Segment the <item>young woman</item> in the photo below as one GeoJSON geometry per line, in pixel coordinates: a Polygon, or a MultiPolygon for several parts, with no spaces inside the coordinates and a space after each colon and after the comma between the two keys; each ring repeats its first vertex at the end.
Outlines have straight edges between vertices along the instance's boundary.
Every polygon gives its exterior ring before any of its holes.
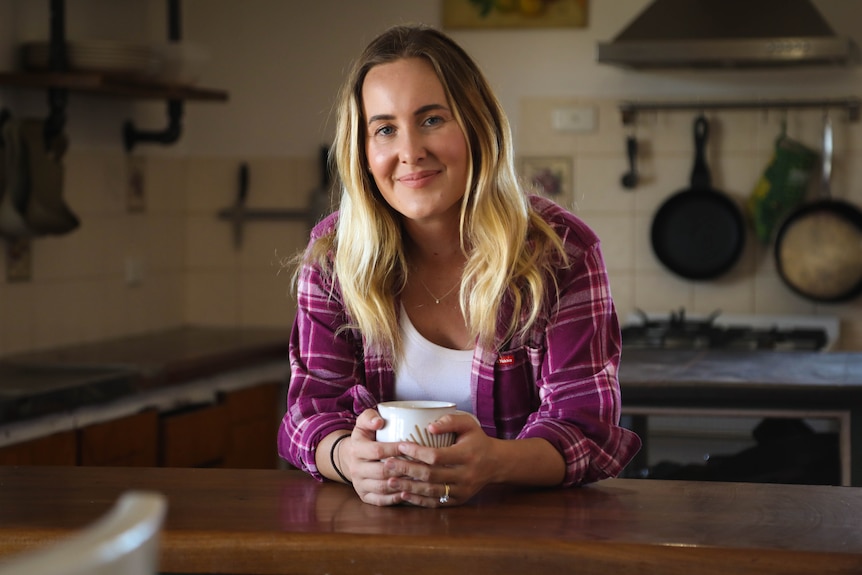
{"type": "Polygon", "coordinates": [[[392,27],[371,42],[354,66],[341,92],[333,155],[342,187],[340,209],[317,225],[298,269],[298,309],[290,344],[291,377],[287,410],[279,434],[279,451],[286,460],[317,478],[351,483],[363,501],[377,505],[407,503],[430,507],[465,503],[488,483],[506,483],[541,486],[571,486],[617,475],[640,448],[638,436],[620,426],[619,358],[620,333],[597,236],[580,220],[548,200],[525,194],[515,175],[509,122],[480,70],[464,50],[441,32],[420,25],[392,27]],[[378,443],[373,438],[384,423],[375,409],[378,402],[396,399],[437,399],[455,402],[465,412],[443,417],[429,428],[432,433],[456,433],[455,445],[442,449],[406,443],[378,443]]]}

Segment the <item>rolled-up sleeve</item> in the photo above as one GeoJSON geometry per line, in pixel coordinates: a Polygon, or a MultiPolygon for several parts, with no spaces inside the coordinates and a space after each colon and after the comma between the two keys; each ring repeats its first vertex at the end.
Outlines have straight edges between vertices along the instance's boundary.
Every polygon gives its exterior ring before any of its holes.
{"type": "Polygon", "coordinates": [[[291,373],[287,396],[287,409],[278,432],[278,448],[280,456],[293,465],[309,473],[319,480],[323,479],[315,464],[316,447],[323,437],[339,429],[352,430],[358,413],[378,402],[365,387],[363,363],[354,331],[343,328],[345,319],[339,292],[334,287],[330,278],[314,265],[305,264],[300,271],[297,286],[297,313],[292,330],[289,348],[289,358],[291,373]]]}
{"type": "Polygon", "coordinates": [[[533,340],[541,342],[534,347],[527,345],[527,352],[534,370],[535,383],[539,396],[539,408],[529,415],[517,437],[543,437],[558,449],[567,464],[563,486],[587,483],[618,475],[642,446],[637,434],[620,426],[621,400],[618,372],[621,355],[620,328],[598,239],[580,220],[565,216],[569,224],[557,226],[567,248],[570,265],[557,272],[557,306],[550,309],[542,334],[533,340]]]}

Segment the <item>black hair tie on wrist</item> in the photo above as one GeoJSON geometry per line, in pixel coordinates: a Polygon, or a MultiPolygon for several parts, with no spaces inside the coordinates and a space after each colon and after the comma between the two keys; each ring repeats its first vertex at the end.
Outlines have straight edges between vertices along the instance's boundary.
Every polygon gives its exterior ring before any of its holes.
{"type": "Polygon", "coordinates": [[[343,440],[350,436],[352,434],[343,434],[338,438],[334,441],[331,447],[330,456],[331,463],[333,468],[340,478],[347,484],[352,485],[352,481],[349,480],[341,471],[336,464],[335,459],[335,453],[337,445],[343,440]]]}

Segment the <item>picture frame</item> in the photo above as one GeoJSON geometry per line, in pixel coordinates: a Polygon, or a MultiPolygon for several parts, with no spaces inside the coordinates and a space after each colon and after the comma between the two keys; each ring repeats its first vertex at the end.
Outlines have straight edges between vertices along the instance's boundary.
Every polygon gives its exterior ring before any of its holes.
{"type": "Polygon", "coordinates": [[[443,27],[449,29],[466,28],[477,29],[514,28],[583,28],[587,25],[589,0],[443,0],[443,27]]]}
{"type": "Polygon", "coordinates": [[[573,196],[573,161],[571,157],[557,156],[527,156],[519,158],[518,165],[519,176],[529,192],[544,196],[560,204],[567,204],[573,196]]]}

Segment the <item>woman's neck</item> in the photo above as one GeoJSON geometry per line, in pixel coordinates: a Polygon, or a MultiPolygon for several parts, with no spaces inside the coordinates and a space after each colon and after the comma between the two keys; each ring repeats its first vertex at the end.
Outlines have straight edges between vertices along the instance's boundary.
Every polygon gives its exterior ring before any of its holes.
{"type": "Polygon", "coordinates": [[[405,225],[405,246],[407,258],[413,266],[435,266],[451,264],[463,264],[465,258],[460,239],[460,230],[457,222],[447,224],[439,223],[432,225],[418,225],[412,222],[405,225]]]}

